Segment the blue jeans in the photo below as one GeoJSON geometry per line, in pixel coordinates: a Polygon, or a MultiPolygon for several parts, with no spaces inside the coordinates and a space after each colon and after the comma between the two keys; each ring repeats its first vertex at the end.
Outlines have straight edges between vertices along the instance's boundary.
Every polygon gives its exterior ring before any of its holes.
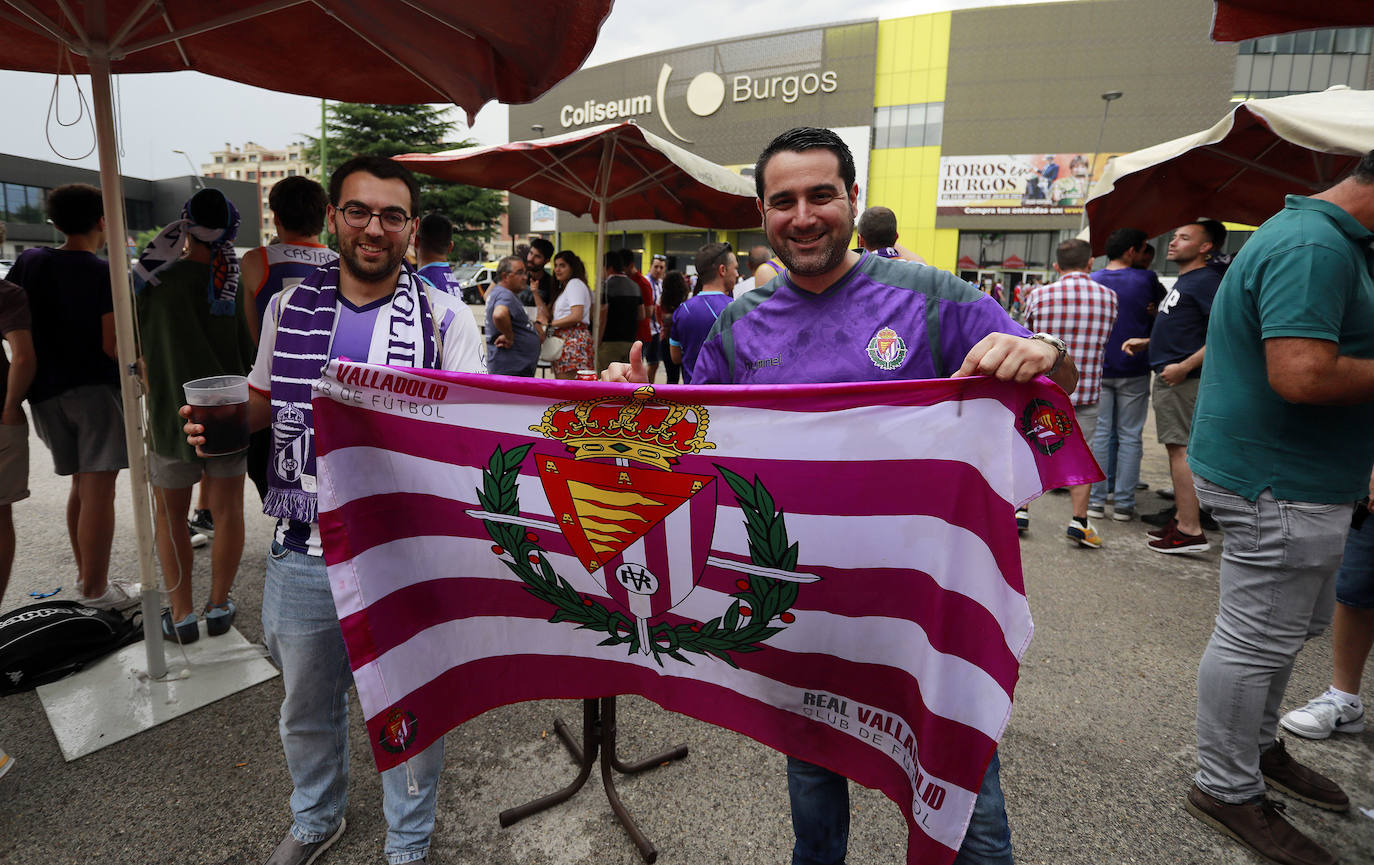
{"type": "Polygon", "coordinates": [[[1150,376],[1144,375],[1128,378],[1103,378],[1096,430],[1091,445],[1093,455],[1107,478],[1092,485],[1089,506],[1104,507],[1110,493],[1115,510],[1121,512],[1134,511],[1142,452],[1142,432],[1150,405],[1150,376]]]}
{"type": "MultiPolygon", "coordinates": [[[[844,865],[847,848],[850,814],[847,778],[824,768],[789,756],[787,773],[795,842],[791,865],[844,865]]],[[[1012,865],[1013,861],[1010,832],[1000,780],[1000,762],[995,751],[984,776],[963,843],[953,865],[1012,865]]]]}
{"type": "Polygon", "coordinates": [[[1338,603],[1356,609],[1374,609],[1374,513],[1365,518],[1361,530],[1351,530],[1348,536],[1336,582],[1336,598],[1338,603]]]}
{"type": "Polygon", "coordinates": [[[1334,610],[1336,577],[1351,519],[1351,504],[1324,504],[1278,500],[1266,489],[1255,502],[1197,476],[1193,477],[1201,507],[1210,511],[1224,533],[1220,572],[1220,600],[1214,630],[1200,662],[1197,687],[1198,788],[1223,802],[1239,804],[1265,794],[1259,763],[1261,750],[1275,741],[1280,706],[1295,659],[1306,640],[1320,634],[1330,622],[1334,610]]]}
{"type": "MultiPolygon", "coordinates": [[[[285,689],[278,728],[294,787],[290,800],[294,818],[291,833],[305,844],[325,839],[337,829],[346,811],[349,759],[347,696],[352,676],[323,558],[292,551],[274,541],[268,560],[262,613],[266,645],[281,670],[285,689]]],[[[403,764],[381,773],[384,811],[388,827],[384,850],[391,865],[425,858],[434,825],[438,781],[443,761],[443,738],[403,764]]]]}

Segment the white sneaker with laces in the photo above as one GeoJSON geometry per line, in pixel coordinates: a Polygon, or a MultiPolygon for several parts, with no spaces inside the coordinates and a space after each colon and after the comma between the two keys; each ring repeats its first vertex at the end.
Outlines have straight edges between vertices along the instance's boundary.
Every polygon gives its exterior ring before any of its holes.
{"type": "Polygon", "coordinates": [[[1096,506],[1090,505],[1087,510],[1087,516],[1091,519],[1103,519],[1105,516],[1105,506],[1096,506]]]}
{"type": "Polygon", "coordinates": [[[97,598],[89,598],[83,597],[78,600],[86,606],[99,609],[122,611],[138,605],[141,599],[141,589],[138,584],[110,579],[105,592],[97,598]]]}
{"type": "Polygon", "coordinates": [[[1291,711],[1281,718],[1280,723],[1283,728],[1296,735],[1311,739],[1327,739],[1333,732],[1348,733],[1360,733],[1365,728],[1363,707],[1348,704],[1327,691],[1302,707],[1291,711]]]}

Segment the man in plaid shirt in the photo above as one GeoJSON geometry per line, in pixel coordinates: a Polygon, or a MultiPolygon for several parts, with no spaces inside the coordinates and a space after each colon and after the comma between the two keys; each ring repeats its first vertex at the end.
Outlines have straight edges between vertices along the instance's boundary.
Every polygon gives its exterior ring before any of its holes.
{"type": "MultiPolygon", "coordinates": [[[[1095,433],[1105,345],[1118,315],[1118,301],[1116,293],[1089,278],[1088,272],[1092,258],[1089,243],[1074,239],[1065,241],[1057,247],[1054,267],[1061,279],[1030,291],[1026,301],[1026,325],[1033,331],[1046,333],[1062,339],[1081,376],[1078,386],[1071,396],[1077,422],[1086,440],[1091,442],[1095,433]]],[[[1070,487],[1073,515],[1066,531],[1067,538],[1083,547],[1099,548],[1103,542],[1087,518],[1090,484],[1070,487]]],[[[1028,526],[1028,513],[1017,511],[1018,528],[1028,526]]]]}

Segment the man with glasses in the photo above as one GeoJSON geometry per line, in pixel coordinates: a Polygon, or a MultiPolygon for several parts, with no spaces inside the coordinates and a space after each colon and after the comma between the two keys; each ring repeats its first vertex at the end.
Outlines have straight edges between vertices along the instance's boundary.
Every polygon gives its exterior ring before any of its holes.
{"type": "MultiPolygon", "coordinates": [[[[281,669],[285,691],[279,727],[294,790],[290,799],[294,824],[267,861],[269,865],[308,865],[344,833],[348,774],[347,690],[352,683],[351,670],[323,556],[319,529],[311,385],[331,358],[466,372],[482,372],[479,335],[472,317],[461,301],[430,286],[404,261],[416,225],[419,185],[402,165],[381,157],[359,156],[341,165],[331,177],[327,218],[338,239],[340,259],[273,297],[264,316],[256,362],[250,374],[250,427],[273,429],[264,512],[279,519],[268,560],[263,602],[265,644],[281,669]]],[[[422,862],[427,858],[443,752],[442,739],[381,775],[387,832],[384,852],[389,863],[422,862]]],[[[188,422],[184,427],[190,445],[204,445],[204,426],[188,422]]]]}
{"type": "Polygon", "coordinates": [[[702,246],[695,257],[695,264],[701,288],[698,294],[688,299],[678,307],[673,316],[673,334],[669,341],[669,349],[673,362],[681,365],[684,385],[692,383],[692,369],[702,345],[719,315],[733,300],[732,290],[738,278],[738,263],[729,243],[715,242],[702,246]]]}
{"type": "Polygon", "coordinates": [[[496,272],[496,281],[485,288],[485,337],[487,349],[486,360],[487,371],[492,374],[534,377],[536,370],[541,338],[529,321],[528,315],[516,294],[526,283],[526,267],[519,257],[509,256],[500,260],[496,272]]]}

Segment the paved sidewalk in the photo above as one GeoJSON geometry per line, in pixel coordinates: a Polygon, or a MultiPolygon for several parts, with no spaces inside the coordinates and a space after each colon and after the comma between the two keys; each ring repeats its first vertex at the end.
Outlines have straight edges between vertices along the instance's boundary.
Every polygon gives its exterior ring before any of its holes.
{"type": "MultiPolygon", "coordinates": [[[[1141,522],[1095,521],[1106,542],[1099,551],[1072,548],[1064,539],[1069,497],[1052,493],[1033,505],[1031,530],[1022,543],[1026,579],[1037,632],[1023,664],[1013,717],[1002,748],[1003,773],[1018,862],[1024,865],[1115,865],[1119,863],[1252,863],[1258,860],[1187,815],[1181,807],[1193,770],[1195,672],[1216,609],[1218,544],[1202,555],[1166,557],[1147,551],[1141,522]]],[[[0,745],[18,761],[0,784],[0,861],[40,865],[91,863],[260,864],[289,825],[289,784],[276,731],[281,681],[276,679],[72,763],[64,763],[36,696],[30,693],[0,701],[0,745]]],[[[567,784],[575,770],[552,733],[552,717],[581,721],[576,701],[519,704],[495,710],[450,733],[432,860],[443,865],[633,865],[641,861],[605,802],[596,775],[572,801],[507,829],[498,827],[497,812],[567,784]]],[[[791,843],[783,757],[745,738],[665,711],[639,698],[621,698],[621,755],[628,759],[683,741],[692,748],[688,759],[620,782],[623,798],[660,851],[659,863],[786,863],[791,843]]],[[[1351,865],[1374,861],[1374,821],[1357,810],[1374,807],[1374,733],[1374,729],[1322,743],[1288,739],[1290,751],[1343,783],[1355,808],[1341,817],[1288,800],[1288,816],[1351,865]]],[[[14,506],[20,547],[4,610],[27,604],[30,590],[73,586],[63,512],[68,483],[51,475],[47,449],[32,439],[31,498],[14,506]]],[[[361,722],[354,714],[348,832],[319,864],[383,863],[380,790],[361,722]]],[[[895,806],[871,790],[855,789],[851,864],[894,865],[904,862],[905,827],[895,806]]],[[[241,609],[238,627],[250,642],[263,639],[258,617],[270,524],[250,502],[248,547],[235,591],[241,609]]],[[[1299,658],[1284,709],[1300,704],[1328,684],[1331,642],[1328,635],[1311,643],[1299,658]]],[[[135,573],[127,486],[121,483],[113,574],[135,573]]],[[[1169,485],[1163,449],[1154,444],[1148,426],[1144,478],[1155,488],[1169,485]]],[[[209,550],[196,552],[196,598],[208,590],[209,550]]],[[[1150,512],[1166,504],[1151,492],[1140,494],[1140,510],[1150,512]]]]}

